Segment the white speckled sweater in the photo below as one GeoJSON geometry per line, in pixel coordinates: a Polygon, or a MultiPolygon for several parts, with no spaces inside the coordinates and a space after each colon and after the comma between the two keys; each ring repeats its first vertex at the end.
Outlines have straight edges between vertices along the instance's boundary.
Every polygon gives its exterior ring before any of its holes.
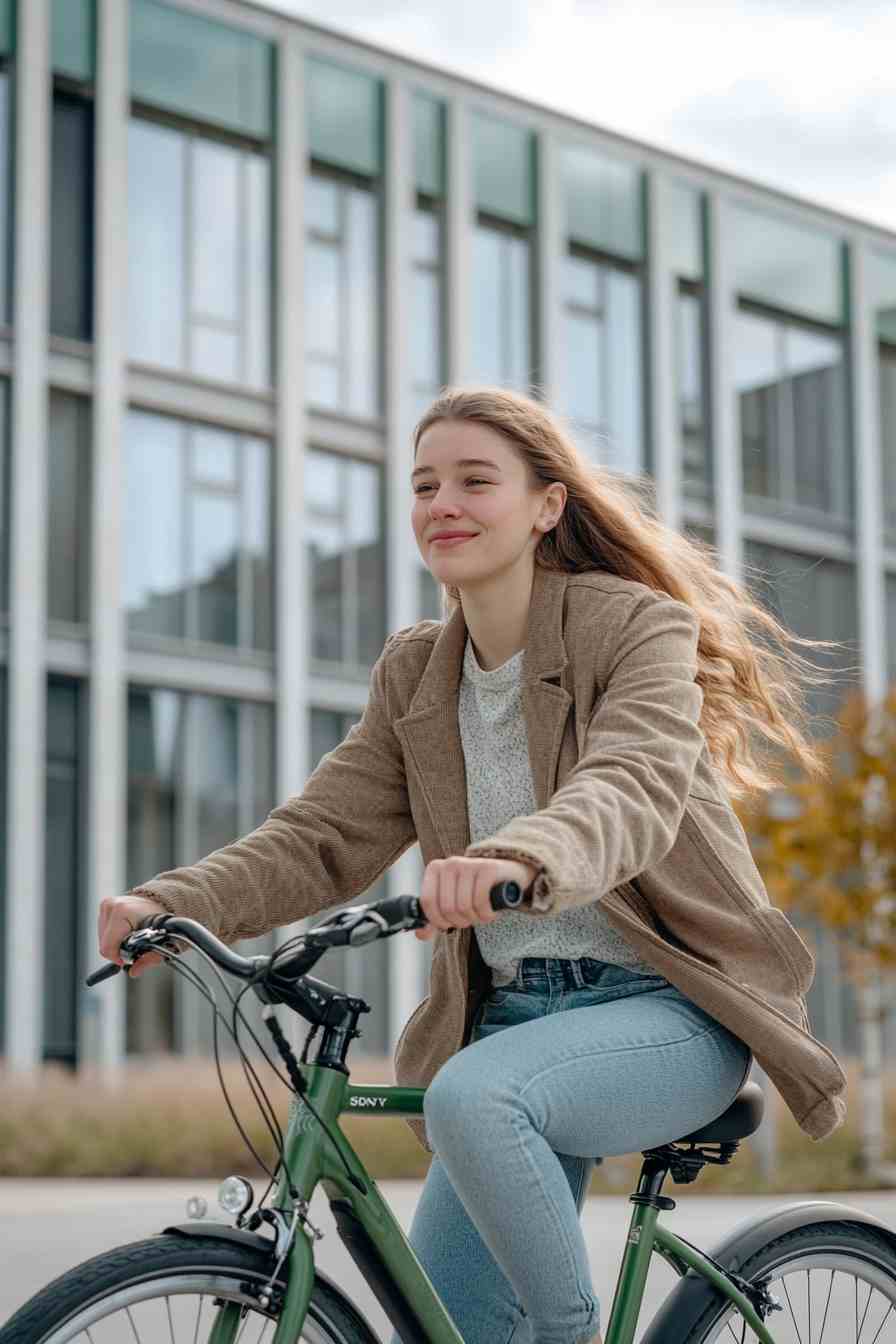
{"type": "MultiPolygon", "coordinates": [[[[468,635],[459,690],[458,720],[465,760],[471,844],[489,836],[516,816],[531,814],[537,810],[528,755],[528,743],[521,698],[522,649],[495,670],[481,669],[468,635]]],[[[655,970],[635,953],[626,940],[611,926],[595,903],[534,920],[523,912],[505,911],[493,923],[473,926],[484,961],[491,967],[494,985],[507,984],[515,977],[518,960],[523,957],[593,958],[624,966],[639,973],[656,974],[655,970]]]]}

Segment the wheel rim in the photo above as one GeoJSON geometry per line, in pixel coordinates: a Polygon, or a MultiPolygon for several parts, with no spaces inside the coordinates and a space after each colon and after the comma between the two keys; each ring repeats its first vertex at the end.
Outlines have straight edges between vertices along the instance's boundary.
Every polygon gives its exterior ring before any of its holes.
{"type": "MultiPolygon", "coordinates": [[[[240,1286],[251,1281],[263,1282],[254,1274],[241,1274],[238,1280],[231,1275],[196,1271],[151,1277],[99,1295],[93,1302],[81,1307],[61,1325],[43,1338],[42,1344],[149,1344],[205,1344],[219,1309],[212,1300],[218,1298],[246,1309],[233,1344],[271,1344],[276,1318],[260,1309],[257,1300],[240,1286]]],[[[300,1338],[306,1344],[346,1344],[343,1335],[328,1322],[325,1330],[313,1316],[313,1303],[309,1308],[300,1338]]]]}
{"type": "MultiPolygon", "coordinates": [[[[766,1268],[758,1277],[767,1282],[767,1292],[780,1302],[782,1310],[769,1313],[764,1322],[777,1344],[896,1344],[896,1283],[888,1267],[844,1249],[800,1253],[766,1268]]],[[[729,1307],[702,1338],[701,1344],[756,1344],[758,1337],[734,1306],[729,1307]]]]}

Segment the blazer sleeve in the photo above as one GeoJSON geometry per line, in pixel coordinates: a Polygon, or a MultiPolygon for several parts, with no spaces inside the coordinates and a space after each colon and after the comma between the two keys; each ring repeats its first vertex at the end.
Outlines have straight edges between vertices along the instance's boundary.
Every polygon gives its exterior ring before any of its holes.
{"type": "Polygon", "coordinates": [[[622,628],[605,685],[589,720],[581,757],[542,811],[514,818],[493,835],[468,846],[465,856],[506,858],[529,862],[540,870],[527,891],[523,906],[530,914],[556,914],[567,908],[586,905],[659,861],[671,849],[679,829],[696,766],[705,741],[699,722],[704,693],[696,682],[699,618],[686,603],[651,593],[634,606],[622,628]]]}
{"type": "Polygon", "coordinates": [[[365,891],[417,839],[410,809],[401,747],[392,729],[387,697],[386,668],[394,636],[390,636],[371,673],[369,698],[362,717],[336,748],[323,756],[302,792],[272,810],[264,822],[249,834],[190,865],[163,872],[129,891],[130,895],[146,895],[174,913],[198,920],[227,942],[253,936],[345,902],[365,891]]]}

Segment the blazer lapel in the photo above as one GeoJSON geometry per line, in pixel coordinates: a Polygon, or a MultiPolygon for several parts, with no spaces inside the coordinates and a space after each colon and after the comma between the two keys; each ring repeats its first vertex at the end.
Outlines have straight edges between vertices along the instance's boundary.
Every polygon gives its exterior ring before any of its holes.
{"type": "MultiPolygon", "coordinates": [[[[458,700],[464,650],[468,632],[462,609],[459,605],[440,632],[406,715],[394,721],[392,726],[417,774],[419,784],[445,857],[464,853],[470,843],[465,765],[458,721],[458,700]]],[[[563,733],[573,698],[566,686],[568,659],[563,637],[563,617],[568,573],[535,566],[522,668],[522,707],[527,730],[529,758],[538,810],[546,807],[554,790],[563,733]]]]}

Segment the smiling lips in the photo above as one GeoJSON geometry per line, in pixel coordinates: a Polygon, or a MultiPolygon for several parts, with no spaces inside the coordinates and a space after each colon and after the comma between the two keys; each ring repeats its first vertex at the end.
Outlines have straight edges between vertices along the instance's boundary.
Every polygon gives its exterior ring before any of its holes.
{"type": "Polygon", "coordinates": [[[477,534],[456,534],[454,535],[444,536],[434,538],[432,544],[446,546],[456,546],[467,540],[472,539],[477,534]]]}

